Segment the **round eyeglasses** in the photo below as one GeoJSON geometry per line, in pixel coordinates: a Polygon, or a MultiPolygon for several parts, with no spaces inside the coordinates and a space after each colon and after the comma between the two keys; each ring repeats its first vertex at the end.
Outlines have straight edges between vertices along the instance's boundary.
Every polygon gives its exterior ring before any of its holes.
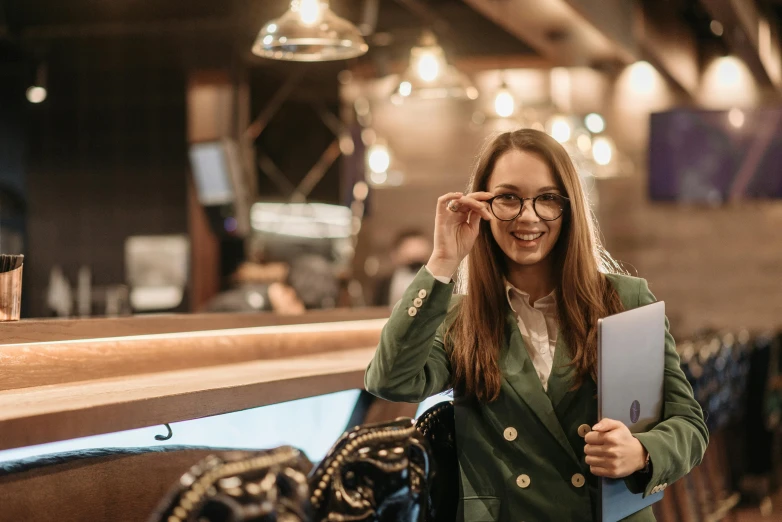
{"type": "Polygon", "coordinates": [[[517,218],[521,213],[524,205],[524,201],[531,200],[533,209],[535,213],[541,220],[548,221],[552,221],[558,219],[563,213],[569,202],[568,198],[559,194],[545,193],[532,198],[521,198],[513,194],[503,194],[495,196],[488,201],[493,214],[501,221],[511,221],[517,218]]]}

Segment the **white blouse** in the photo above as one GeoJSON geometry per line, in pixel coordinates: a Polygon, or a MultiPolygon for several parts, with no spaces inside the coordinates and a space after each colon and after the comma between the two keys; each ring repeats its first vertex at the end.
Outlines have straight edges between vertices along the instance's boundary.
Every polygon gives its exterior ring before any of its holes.
{"type": "MultiPolygon", "coordinates": [[[[555,291],[538,300],[532,305],[529,301],[530,295],[518,289],[505,279],[506,295],[511,308],[516,317],[518,326],[526,347],[527,351],[544,389],[547,390],[548,380],[552,370],[558,331],[558,317],[555,296],[555,291]]],[[[448,284],[451,279],[444,276],[436,276],[432,274],[438,281],[448,284]]],[[[431,270],[425,267],[430,274],[431,270]]]]}

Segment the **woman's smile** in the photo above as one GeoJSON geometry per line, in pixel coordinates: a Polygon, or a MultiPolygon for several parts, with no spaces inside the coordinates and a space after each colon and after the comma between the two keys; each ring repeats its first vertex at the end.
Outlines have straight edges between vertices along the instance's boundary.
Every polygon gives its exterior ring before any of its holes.
{"type": "Polygon", "coordinates": [[[535,248],[540,244],[540,240],[545,233],[546,232],[529,232],[518,231],[514,232],[511,232],[511,234],[515,239],[518,246],[522,248],[535,248]]]}

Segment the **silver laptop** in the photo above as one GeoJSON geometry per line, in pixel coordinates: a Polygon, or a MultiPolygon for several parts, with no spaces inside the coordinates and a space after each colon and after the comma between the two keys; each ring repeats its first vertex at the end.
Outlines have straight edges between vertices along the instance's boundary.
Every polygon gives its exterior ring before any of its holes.
{"type": "MultiPolygon", "coordinates": [[[[632,433],[646,432],[659,421],[662,413],[665,339],[665,305],[661,301],[598,320],[598,419],[609,418],[624,422],[632,433]]],[[[600,482],[599,495],[602,522],[618,521],[662,499],[662,492],[643,498],[643,494],[632,494],[621,479],[616,480],[603,478],[600,482]]]]}

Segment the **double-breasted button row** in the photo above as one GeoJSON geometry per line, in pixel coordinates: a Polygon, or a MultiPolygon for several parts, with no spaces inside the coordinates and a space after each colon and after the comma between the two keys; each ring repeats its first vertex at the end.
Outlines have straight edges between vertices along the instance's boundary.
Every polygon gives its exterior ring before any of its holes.
{"type": "MultiPolygon", "coordinates": [[[[519,488],[525,489],[530,486],[531,482],[530,477],[526,474],[521,474],[516,478],[516,483],[519,488]]],[[[571,478],[571,482],[574,487],[579,488],[583,487],[586,482],[585,477],[579,473],[575,473],[571,478]]]]}
{"type": "MultiPolygon", "coordinates": [[[[518,434],[517,429],[513,427],[506,427],[503,433],[505,439],[510,442],[517,440],[518,434]]],[[[571,482],[574,487],[579,488],[583,487],[586,482],[584,475],[577,473],[571,477],[571,482]]],[[[528,488],[531,482],[529,475],[522,474],[517,477],[516,482],[518,486],[523,489],[528,488]]],[[[582,425],[579,429],[579,434],[583,437],[592,429],[587,425],[582,425]],[[586,431],[581,435],[584,427],[586,427],[586,431]]]]}
{"type": "Polygon", "coordinates": [[[412,317],[416,316],[418,311],[417,309],[421,307],[423,303],[423,299],[427,296],[427,291],[424,289],[419,289],[418,293],[418,297],[414,298],[413,302],[413,306],[408,308],[408,315],[412,317]]]}
{"type": "Polygon", "coordinates": [[[668,484],[666,483],[655,486],[656,487],[652,488],[651,493],[653,494],[658,493],[665,490],[667,488],[668,484]]]}

